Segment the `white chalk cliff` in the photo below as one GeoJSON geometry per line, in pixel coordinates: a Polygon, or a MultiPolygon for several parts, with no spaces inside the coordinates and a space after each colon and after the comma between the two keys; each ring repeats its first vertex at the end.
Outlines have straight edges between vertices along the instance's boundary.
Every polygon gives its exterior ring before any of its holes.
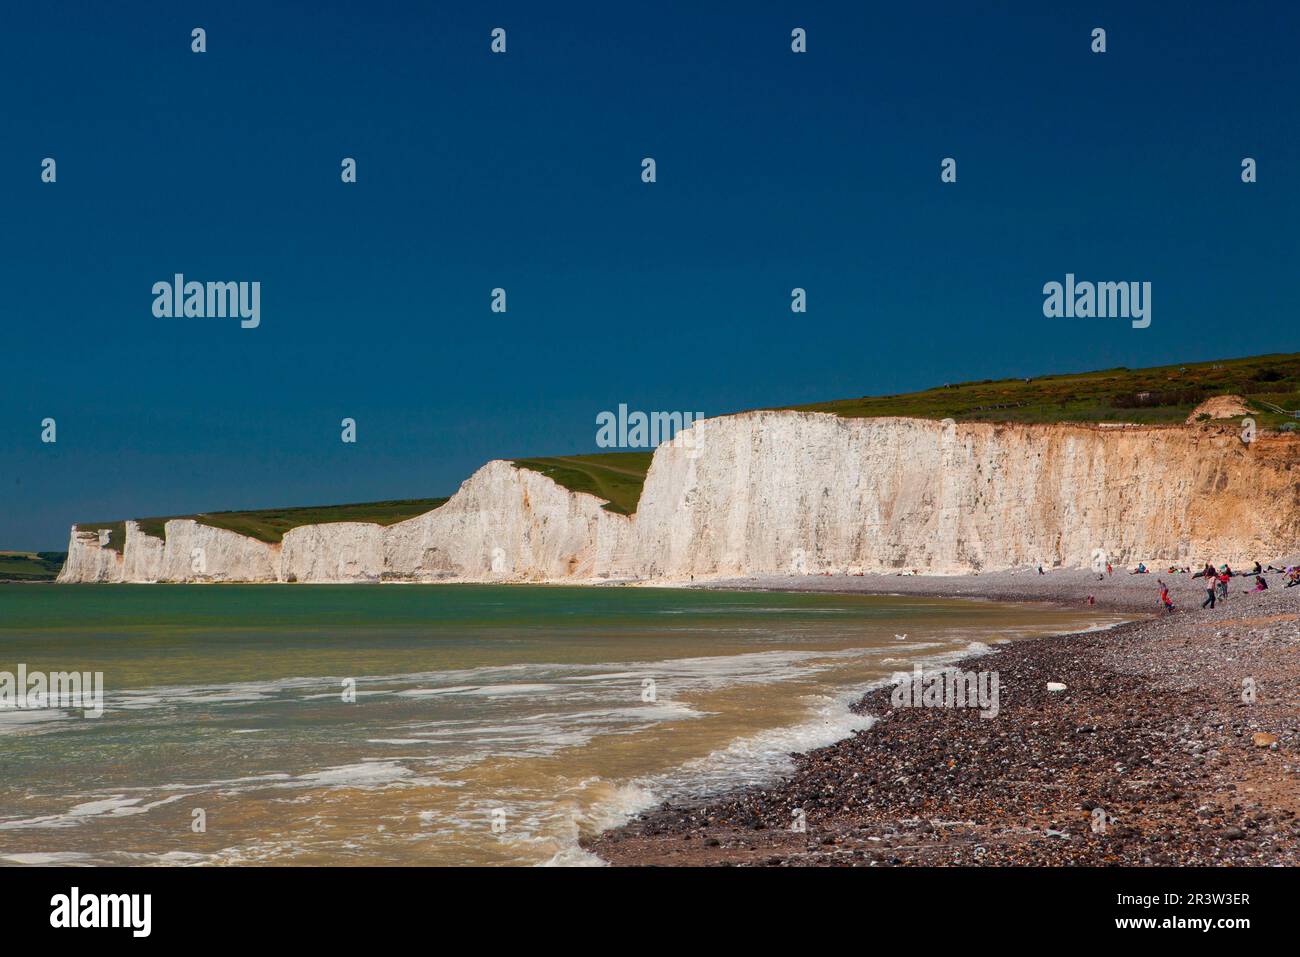
{"type": "Polygon", "coordinates": [[[128,521],[122,554],[107,547],[103,535],[74,528],[60,582],[275,582],[674,580],[748,575],[880,572],[958,573],[1035,565],[1089,566],[1101,551],[1115,564],[1139,560],[1198,563],[1213,555],[1243,561],[1292,553],[1300,536],[1300,438],[1262,433],[1247,445],[1234,430],[1211,426],[1111,427],[1087,425],[960,424],[903,418],[846,419],[827,414],[767,411],[703,420],[678,441],[656,449],[635,516],[610,513],[594,495],[569,491],[537,472],[498,460],[481,467],[441,508],[387,527],[353,522],[298,527],[274,545],[184,519],[166,522],[164,542],[128,521]]]}

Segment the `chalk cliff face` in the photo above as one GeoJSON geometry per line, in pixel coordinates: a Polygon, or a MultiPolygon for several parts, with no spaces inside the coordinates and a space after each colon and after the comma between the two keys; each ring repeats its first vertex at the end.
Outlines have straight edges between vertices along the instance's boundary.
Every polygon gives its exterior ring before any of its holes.
{"type": "Polygon", "coordinates": [[[121,580],[132,582],[156,582],[161,577],[165,554],[165,544],[163,539],[146,534],[135,521],[126,521],[126,545],[121,566],[121,580]]]}
{"type": "Polygon", "coordinates": [[[86,582],[119,582],[123,580],[123,556],[108,546],[108,532],[80,531],[74,527],[71,534],[68,555],[57,581],[86,582]]]}
{"type": "Polygon", "coordinates": [[[377,582],[382,578],[385,528],[374,524],[362,523],[331,523],[303,526],[288,531],[284,536],[279,559],[279,580],[322,583],[377,582]]]}
{"type": "Polygon", "coordinates": [[[627,539],[630,519],[603,509],[603,501],[591,495],[571,493],[539,473],[496,460],[482,467],[440,508],[389,527],[365,523],[336,523],[303,526],[287,531],[281,544],[270,544],[186,519],[166,522],[165,541],[145,534],[136,522],[127,522],[124,555],[108,548],[106,533],[72,530],[68,559],[58,580],[70,582],[296,582],[338,583],[392,581],[542,581],[607,577],[627,539]]]}
{"type": "Polygon", "coordinates": [[[1200,562],[1213,553],[1245,559],[1294,551],[1300,535],[1300,441],[1282,436],[1262,436],[1247,447],[1232,429],[957,424],[911,419],[844,419],[821,414],[760,412],[702,422],[690,450],[662,449],[655,456],[636,515],[627,571],[643,577],[729,576],[770,573],[873,572],[913,569],[931,573],[959,573],[1037,564],[1090,565],[1101,550],[1114,563],[1147,559],[1200,562]]]}
{"type": "MultiPolygon", "coordinates": [[[[209,527],[187,519],[167,521],[164,529],[166,538],[158,580],[168,582],[241,582],[274,581],[279,579],[279,548],[227,530],[209,527]]],[[[127,552],[131,550],[132,543],[131,528],[127,529],[127,552]]]]}
{"type": "Polygon", "coordinates": [[[387,528],[355,522],[300,527],[275,546],[185,520],[167,522],[165,545],[129,522],[124,556],[105,548],[95,533],[74,531],[61,581],[574,581],[598,579],[683,579],[741,575],[908,570],[951,574],[1038,564],[1088,565],[1103,553],[1111,562],[1158,561],[1197,563],[1212,555],[1242,562],[1295,552],[1300,536],[1300,438],[1263,434],[1247,447],[1230,428],[959,424],[910,419],[844,419],[819,413],[757,412],[701,421],[679,441],[657,449],[635,517],[612,514],[594,496],[567,491],[539,473],[499,461],[484,466],[441,508],[387,528]]]}
{"type": "Polygon", "coordinates": [[[476,581],[585,579],[606,575],[615,567],[628,536],[630,518],[604,510],[603,501],[591,495],[570,492],[539,473],[496,460],[479,469],[446,504],[433,511],[387,528],[384,540],[384,578],[391,580],[433,581],[450,579],[476,581]]]}

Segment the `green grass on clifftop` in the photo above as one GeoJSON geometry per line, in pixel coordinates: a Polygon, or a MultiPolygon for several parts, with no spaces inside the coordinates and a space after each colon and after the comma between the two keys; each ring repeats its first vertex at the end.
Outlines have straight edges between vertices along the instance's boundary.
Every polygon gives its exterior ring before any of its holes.
{"type": "Polygon", "coordinates": [[[620,514],[631,514],[635,512],[653,453],[647,451],[516,459],[513,465],[539,472],[570,491],[590,493],[606,501],[605,509],[620,514]]]}
{"type": "Polygon", "coordinates": [[[1182,423],[1200,402],[1215,395],[1235,394],[1247,399],[1260,429],[1272,429],[1296,420],[1270,410],[1264,402],[1290,410],[1300,409],[1300,354],[1276,355],[1138,369],[1119,368],[1095,372],[957,383],[908,394],[873,396],[787,407],[799,411],[824,412],[850,418],[892,416],[969,421],[1047,423],[1070,422],[1128,422],[1144,424],[1182,423]]]}
{"type": "MultiPolygon", "coordinates": [[[[189,519],[206,526],[228,530],[269,543],[279,543],[287,531],[305,525],[344,522],[362,522],[388,526],[435,509],[447,501],[446,497],[438,498],[387,501],[339,505],[205,513],[140,519],[138,523],[147,534],[165,539],[164,528],[167,521],[174,519],[189,519]]],[[[109,547],[121,552],[125,533],[124,522],[100,524],[77,524],[79,530],[110,529],[109,547]]]]}

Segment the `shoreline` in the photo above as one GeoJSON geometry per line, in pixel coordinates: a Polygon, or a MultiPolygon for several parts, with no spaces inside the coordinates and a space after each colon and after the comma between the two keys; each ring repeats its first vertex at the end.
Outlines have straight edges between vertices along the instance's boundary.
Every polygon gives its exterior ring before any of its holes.
{"type": "Polygon", "coordinates": [[[1110,628],[1019,640],[959,661],[960,670],[998,672],[1001,704],[997,718],[984,720],[975,708],[891,707],[892,685],[865,691],[850,708],[877,718],[873,726],[825,747],[796,755],[791,771],[771,784],[722,792],[701,801],[664,805],[581,841],[583,848],[614,866],[1140,865],[1300,865],[1300,593],[1282,589],[1281,575],[1268,575],[1269,591],[1245,595],[1246,576],[1232,579],[1228,598],[1211,611],[1199,609],[1200,580],[1178,575],[1119,573],[1101,581],[1086,570],[1057,570],[1042,576],[1026,571],[964,576],[823,576],[733,579],[686,584],[706,589],[897,594],[1054,604],[1084,610],[1126,611],[1146,616],[1110,628]],[[1177,612],[1156,614],[1157,578],[1169,584],[1177,612]],[[802,809],[805,831],[791,829],[802,809]],[[1048,691],[1047,682],[1063,683],[1066,690],[1048,691]],[[1254,702],[1242,700],[1249,680],[1254,702]]]}

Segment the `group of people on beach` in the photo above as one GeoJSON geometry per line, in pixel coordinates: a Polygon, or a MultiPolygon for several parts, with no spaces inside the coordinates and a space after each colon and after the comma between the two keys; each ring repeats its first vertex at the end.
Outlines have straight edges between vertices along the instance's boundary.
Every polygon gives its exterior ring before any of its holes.
{"type": "MultiPolygon", "coordinates": [[[[1191,574],[1190,567],[1169,566],[1168,574],[1188,573],[1194,579],[1203,577],[1206,596],[1200,608],[1214,609],[1217,601],[1227,600],[1230,579],[1234,577],[1253,577],[1255,582],[1252,588],[1243,589],[1243,593],[1255,593],[1267,590],[1269,586],[1265,576],[1266,572],[1280,572],[1286,574],[1288,588],[1300,583],[1300,566],[1290,566],[1278,568],[1270,564],[1267,569],[1262,568],[1257,560],[1252,569],[1246,572],[1235,572],[1226,562],[1217,568],[1208,561],[1201,570],[1191,574]]],[[[1167,613],[1174,611],[1167,584],[1162,580],[1158,580],[1159,590],[1159,603],[1167,613]]],[[[1141,563],[1131,574],[1147,574],[1145,565],[1141,563]]]]}

